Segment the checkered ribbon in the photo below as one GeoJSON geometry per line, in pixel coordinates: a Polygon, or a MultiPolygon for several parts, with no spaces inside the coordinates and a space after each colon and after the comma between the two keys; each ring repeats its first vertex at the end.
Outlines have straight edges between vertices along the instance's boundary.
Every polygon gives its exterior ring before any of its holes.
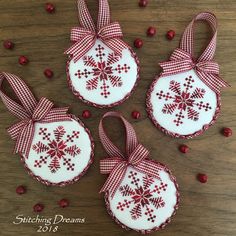
{"type": "Polygon", "coordinates": [[[30,149],[34,134],[34,127],[36,122],[47,123],[61,121],[66,121],[71,120],[67,113],[69,107],[59,108],[53,108],[53,103],[46,98],[42,97],[38,103],[25,83],[18,77],[12,74],[1,72],[0,75],[0,96],[3,102],[11,113],[17,117],[22,120],[8,128],[8,132],[13,140],[16,140],[15,148],[14,153],[24,154],[27,159],[30,149]],[[5,79],[11,87],[19,100],[21,104],[19,104],[10,98],[3,92],[2,87],[2,83],[5,79]]]}
{"type": "Polygon", "coordinates": [[[65,51],[65,53],[73,56],[74,63],[76,62],[82,57],[93,47],[95,43],[97,38],[98,38],[116,54],[120,56],[123,50],[128,47],[122,40],[123,35],[120,26],[118,22],[110,23],[110,12],[109,5],[107,0],[99,0],[99,11],[98,15],[97,28],[96,28],[92,18],[86,5],[85,0],[78,0],[79,19],[81,27],[76,27],[72,28],[71,33],[71,40],[74,44],[70,48],[65,51]]]}
{"type": "Polygon", "coordinates": [[[169,61],[163,62],[159,64],[163,69],[162,76],[167,76],[176,74],[194,69],[197,74],[202,81],[211,89],[215,92],[219,94],[221,88],[230,86],[226,81],[225,81],[219,77],[219,65],[215,62],[211,60],[213,60],[216,48],[217,28],[217,21],[215,16],[211,13],[205,12],[197,15],[190,23],[187,27],[182,37],[180,44],[180,48],[177,48],[170,57],[169,61]],[[210,42],[200,57],[196,61],[193,54],[194,50],[194,27],[195,23],[200,20],[205,21],[211,26],[213,32],[213,36],[210,42]]]}
{"type": "Polygon", "coordinates": [[[119,187],[125,175],[128,165],[134,168],[138,171],[151,176],[155,178],[159,178],[158,171],[159,170],[163,169],[163,167],[149,159],[149,152],[143,145],[139,144],[137,139],[136,134],[131,124],[118,113],[116,112],[107,112],[103,117],[100,122],[99,127],[99,134],[101,142],[109,157],[100,161],[100,172],[103,174],[110,174],[100,191],[100,192],[108,192],[112,198],[119,187]],[[112,142],[107,136],[104,130],[103,125],[103,120],[107,117],[115,117],[120,118],[124,125],[126,130],[126,154],[124,155],[112,142]]]}

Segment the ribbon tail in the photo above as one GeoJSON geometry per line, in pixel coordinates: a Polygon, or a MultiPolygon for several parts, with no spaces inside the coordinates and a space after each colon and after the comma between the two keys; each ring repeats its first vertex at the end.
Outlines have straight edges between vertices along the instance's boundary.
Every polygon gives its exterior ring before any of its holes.
{"type": "Polygon", "coordinates": [[[34,133],[34,126],[33,122],[31,122],[26,126],[24,127],[19,135],[15,145],[14,153],[18,153],[25,156],[25,158],[29,158],[28,157],[30,151],[31,145],[33,139],[34,133]]]}
{"type": "Polygon", "coordinates": [[[73,55],[73,60],[75,63],[80,59],[94,46],[95,42],[95,36],[90,34],[91,35],[87,35],[79,41],[75,42],[71,47],[67,49],[64,53],[65,54],[73,55]]]}
{"type": "Polygon", "coordinates": [[[216,93],[219,94],[221,89],[223,88],[230,87],[230,85],[225,81],[217,75],[215,74],[207,73],[197,70],[196,71],[200,79],[212,90],[216,93]]]}
{"type": "Polygon", "coordinates": [[[115,193],[120,185],[125,175],[127,167],[126,163],[122,162],[121,162],[115,166],[115,167],[111,172],[106,181],[101,189],[99,193],[105,192],[109,192],[110,196],[113,198],[115,193]]]}
{"type": "Polygon", "coordinates": [[[23,128],[25,125],[25,120],[23,120],[13,125],[7,129],[7,131],[10,136],[13,140],[16,140],[20,132],[23,128]]]}

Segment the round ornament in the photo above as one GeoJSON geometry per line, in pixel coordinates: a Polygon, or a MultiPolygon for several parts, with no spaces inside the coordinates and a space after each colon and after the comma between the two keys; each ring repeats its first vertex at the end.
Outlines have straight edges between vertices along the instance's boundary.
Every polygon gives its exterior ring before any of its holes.
{"type": "Polygon", "coordinates": [[[120,118],[124,124],[126,129],[127,139],[126,147],[127,153],[124,155],[110,140],[106,135],[102,123],[102,119],[99,126],[99,133],[101,141],[109,157],[100,161],[100,170],[102,174],[110,174],[100,192],[105,192],[105,201],[108,212],[115,222],[119,224],[122,228],[134,230],[141,233],[150,233],[150,232],[162,229],[170,222],[173,215],[175,214],[179,204],[179,198],[178,185],[175,178],[166,166],[156,161],[149,159],[149,153],[147,149],[138,143],[135,132],[131,125],[119,113],[113,112],[108,112],[103,117],[103,118],[111,116],[120,118]]]}
{"type": "Polygon", "coordinates": [[[54,108],[52,103],[48,99],[43,97],[37,102],[33,95],[25,83],[21,79],[14,75],[4,72],[0,74],[0,86],[4,79],[9,83],[19,100],[19,104],[14,101],[10,98],[0,88],[0,96],[3,102],[11,113],[21,120],[9,128],[8,131],[12,139],[16,141],[14,152],[21,154],[21,160],[28,173],[34,178],[44,184],[62,186],[73,183],[78,180],[87,170],[93,161],[94,147],[94,143],[89,130],[84,125],[78,118],[73,115],[67,114],[68,108],[54,108]]]}
{"type": "Polygon", "coordinates": [[[122,32],[118,22],[110,23],[110,12],[108,2],[107,0],[99,0],[99,6],[98,23],[96,27],[89,13],[88,9],[84,0],[79,0],[78,2],[79,18],[81,26],[72,28],[71,33],[71,40],[73,44],[65,53],[69,55],[69,59],[67,63],[67,78],[69,86],[74,95],[86,103],[93,106],[102,108],[105,107],[110,107],[121,104],[123,102],[130,96],[134,89],[139,78],[139,62],[137,57],[132,48],[125,43],[122,39],[122,32]]]}
{"type": "Polygon", "coordinates": [[[180,47],[175,50],[171,56],[169,61],[160,63],[163,70],[160,76],[155,79],[148,92],[147,99],[147,109],[149,116],[155,125],[163,132],[174,137],[181,138],[191,138],[201,134],[215,122],[220,112],[220,89],[229,85],[219,77],[219,67],[217,63],[213,61],[216,45],[217,25],[215,16],[210,13],[200,13],[193,19],[186,29],[181,39],[180,47]],[[213,32],[213,36],[209,44],[202,54],[198,59],[194,59],[193,52],[193,28],[195,23],[200,20],[206,21],[211,27],[213,32]]]}

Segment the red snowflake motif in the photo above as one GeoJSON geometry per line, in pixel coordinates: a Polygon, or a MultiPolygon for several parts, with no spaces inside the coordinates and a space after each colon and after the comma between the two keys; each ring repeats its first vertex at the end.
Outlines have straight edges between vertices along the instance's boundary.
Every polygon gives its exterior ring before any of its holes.
{"type": "MultiPolygon", "coordinates": [[[[120,187],[119,190],[123,197],[127,197],[123,201],[118,202],[117,209],[123,211],[127,209],[131,209],[129,211],[133,220],[135,220],[141,217],[146,216],[148,221],[154,223],[157,216],[154,211],[165,206],[165,203],[163,199],[160,195],[162,191],[166,191],[167,187],[167,184],[160,182],[160,185],[155,184],[155,179],[147,175],[143,176],[142,180],[142,184],[140,184],[140,180],[137,175],[139,175],[134,171],[130,171],[128,177],[130,179],[130,183],[120,187]]],[[[159,178],[160,181],[162,180],[159,178]]]]}
{"type": "Polygon", "coordinates": [[[34,167],[42,168],[42,166],[47,164],[49,169],[52,173],[56,173],[60,169],[62,165],[66,166],[68,171],[74,171],[74,167],[75,165],[72,161],[71,157],[76,157],[82,151],[75,145],[69,145],[69,143],[72,143],[79,138],[79,131],[73,131],[71,135],[65,136],[66,132],[63,126],[58,126],[54,131],[53,129],[54,138],[51,138],[51,134],[47,128],[40,128],[38,133],[42,138],[43,142],[39,141],[32,146],[33,150],[38,154],[42,154],[39,159],[34,161],[34,167]],[[49,158],[49,164],[47,163],[49,158]]]}
{"type": "Polygon", "coordinates": [[[170,92],[166,92],[166,93],[162,90],[156,93],[159,99],[167,101],[170,101],[170,103],[165,104],[162,109],[163,114],[175,114],[175,118],[173,120],[176,126],[182,125],[185,118],[195,121],[199,119],[200,111],[204,111],[206,112],[212,109],[209,103],[205,103],[200,99],[203,99],[205,95],[205,90],[201,88],[194,88],[193,83],[194,85],[194,80],[191,75],[187,78],[185,78],[185,82],[183,83],[184,91],[181,91],[181,84],[173,80],[170,82],[169,87],[170,92]]]}
{"type": "Polygon", "coordinates": [[[107,99],[110,94],[110,87],[121,87],[123,83],[120,74],[129,72],[130,68],[127,64],[121,65],[116,63],[120,60],[120,57],[113,53],[106,54],[103,46],[99,45],[95,49],[97,53],[95,59],[93,55],[83,57],[83,63],[86,68],[82,70],[78,70],[75,74],[79,79],[86,78],[86,89],[90,91],[93,90],[100,89],[101,91],[100,95],[107,99]]]}

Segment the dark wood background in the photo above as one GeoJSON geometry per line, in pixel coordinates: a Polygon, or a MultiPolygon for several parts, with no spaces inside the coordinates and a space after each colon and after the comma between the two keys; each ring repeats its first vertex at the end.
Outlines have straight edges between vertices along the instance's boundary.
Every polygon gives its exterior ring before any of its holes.
{"type": "MultiPolygon", "coordinates": [[[[132,44],[134,39],[140,36],[144,41],[143,49],[136,50],[141,62],[141,79],[136,90],[129,100],[113,110],[119,110],[134,125],[140,140],[150,151],[153,158],[168,165],[177,178],[180,187],[181,197],[180,208],[172,222],[164,231],[153,233],[153,235],[172,236],[236,236],[236,178],[235,135],[227,139],[220,134],[222,127],[236,128],[235,90],[236,56],[236,0],[150,0],[147,8],[143,9],[139,8],[137,4],[138,0],[110,0],[113,20],[120,21],[126,41],[132,44]],[[222,111],[217,123],[201,136],[192,140],[185,140],[173,139],[165,135],[155,128],[147,117],[145,110],[145,99],[147,90],[155,75],[161,71],[157,63],[166,59],[178,43],[182,32],[194,15],[201,11],[210,11],[216,14],[219,21],[218,36],[218,43],[216,59],[221,66],[221,76],[233,86],[222,92],[222,111]],[[195,177],[198,172],[206,172],[209,177],[209,182],[204,185],[199,183],[195,177]],[[192,151],[186,155],[178,153],[178,145],[183,143],[188,144],[192,151]],[[153,38],[147,38],[145,32],[150,25],[157,27],[157,36],[153,38]],[[165,32],[173,28],[177,33],[175,38],[172,42],[165,40],[165,32]],[[143,116],[137,122],[131,118],[130,114],[134,110],[139,110],[143,116]]],[[[91,131],[94,137],[96,145],[95,152],[95,162],[84,177],[76,184],[62,188],[56,187],[47,187],[34,180],[27,175],[20,162],[19,156],[12,154],[13,142],[9,137],[5,129],[16,121],[0,102],[0,156],[1,160],[0,169],[0,229],[1,235],[35,235],[37,224],[30,224],[12,225],[16,215],[35,216],[31,207],[38,202],[45,204],[45,209],[40,216],[49,217],[58,214],[62,214],[66,217],[85,217],[87,221],[83,224],[60,224],[59,230],[55,235],[101,235],[105,236],[138,235],[134,232],[126,232],[113,222],[107,213],[104,205],[103,196],[97,193],[105,180],[105,176],[99,174],[99,160],[106,155],[98,139],[98,122],[105,111],[87,106],[73,96],[67,87],[65,69],[66,57],[62,53],[70,44],[69,40],[70,28],[77,25],[77,12],[75,0],[60,1],[52,0],[56,7],[56,13],[50,15],[44,11],[45,0],[15,0],[8,1],[0,0],[0,40],[11,39],[15,44],[14,50],[10,51],[0,47],[0,70],[13,73],[23,78],[32,89],[37,97],[45,96],[54,101],[57,106],[71,105],[70,112],[80,117],[83,109],[90,109],[93,117],[84,121],[91,131]],[[27,185],[28,191],[26,195],[21,196],[15,195],[15,188],[21,184],[27,185]],[[56,202],[62,198],[68,198],[72,205],[66,209],[60,209],[56,202]],[[17,61],[19,55],[26,55],[31,62],[25,66],[20,66],[17,61]],[[43,72],[46,67],[51,68],[55,74],[54,78],[49,80],[44,77],[43,72]]],[[[124,141],[124,131],[119,122],[106,121],[115,142],[122,146],[124,141]]],[[[208,27],[204,25],[199,25],[196,36],[197,44],[195,49],[199,52],[205,46],[210,36],[208,27]]],[[[96,16],[97,0],[87,0],[93,16],[96,16]]],[[[53,233],[43,233],[48,236],[53,233]]]]}

